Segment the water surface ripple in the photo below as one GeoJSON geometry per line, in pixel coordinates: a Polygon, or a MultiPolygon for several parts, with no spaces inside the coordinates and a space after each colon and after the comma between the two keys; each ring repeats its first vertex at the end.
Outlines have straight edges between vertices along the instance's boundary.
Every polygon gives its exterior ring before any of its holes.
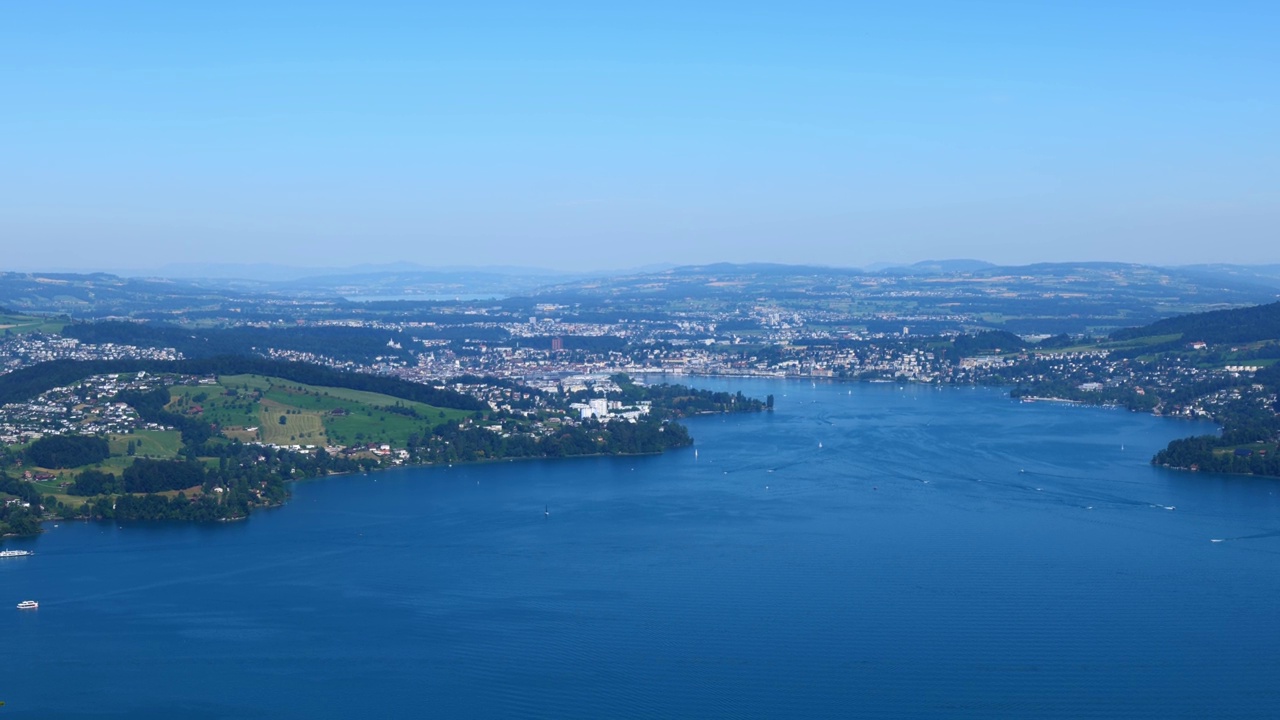
{"type": "Polygon", "coordinates": [[[38,554],[0,562],[0,632],[9,661],[0,682],[5,715],[17,718],[342,718],[375,716],[485,718],[912,718],[1268,718],[1280,715],[1280,572],[1280,499],[1271,480],[1175,473],[1151,468],[1147,459],[1169,439],[1212,428],[1110,410],[1012,402],[996,390],[726,380],[701,383],[778,399],[774,414],[699,418],[690,422],[698,447],[654,457],[505,463],[396,471],[300,483],[290,504],[238,524],[206,526],[63,522],[40,538],[6,543],[38,554]],[[15,602],[38,598],[39,611],[17,612],[15,602]]]}

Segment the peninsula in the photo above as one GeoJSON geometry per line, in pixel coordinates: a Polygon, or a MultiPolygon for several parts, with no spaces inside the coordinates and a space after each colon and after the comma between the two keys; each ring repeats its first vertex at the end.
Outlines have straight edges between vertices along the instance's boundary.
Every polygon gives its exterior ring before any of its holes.
{"type": "Polygon", "coordinates": [[[622,373],[569,376],[541,389],[493,377],[465,376],[434,386],[289,362],[243,357],[221,357],[209,360],[136,360],[49,363],[0,376],[0,435],[6,446],[0,453],[0,534],[34,534],[41,519],[89,519],[223,521],[246,518],[253,509],[286,502],[288,481],[399,466],[596,455],[653,454],[694,442],[680,419],[694,414],[763,411],[770,402],[671,384],[643,384],[622,373]]]}

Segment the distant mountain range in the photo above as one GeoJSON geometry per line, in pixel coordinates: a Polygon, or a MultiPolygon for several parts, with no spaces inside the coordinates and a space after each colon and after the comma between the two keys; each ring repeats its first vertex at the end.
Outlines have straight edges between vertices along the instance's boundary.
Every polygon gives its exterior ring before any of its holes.
{"type": "Polygon", "coordinates": [[[1004,267],[978,260],[954,259],[872,269],[759,263],[653,267],[606,273],[563,273],[539,268],[497,267],[428,268],[413,264],[372,265],[341,269],[292,268],[270,265],[170,266],[172,277],[131,277],[105,273],[0,273],[0,305],[21,312],[68,314],[76,318],[185,316],[215,318],[294,303],[339,307],[354,300],[414,300],[434,302],[483,298],[527,298],[530,303],[630,303],[634,309],[651,303],[716,302],[731,312],[733,303],[767,301],[853,305],[868,313],[886,307],[901,315],[906,303],[922,314],[936,316],[965,312],[1014,332],[1049,325],[1043,319],[1077,317],[1076,327],[1111,328],[1136,325],[1187,312],[1270,303],[1280,297],[1280,266],[1203,265],[1171,268],[1111,262],[1044,263],[1004,267]]]}
{"type": "Polygon", "coordinates": [[[191,263],[171,264],[153,269],[117,269],[110,272],[124,277],[150,278],[157,277],[176,279],[209,280],[213,279],[251,281],[268,283],[291,282],[310,279],[397,274],[429,273],[462,274],[478,273],[505,276],[536,277],[564,277],[572,274],[544,268],[513,266],[455,266],[433,267],[407,262],[400,263],[366,264],[338,267],[311,267],[264,263],[221,263],[211,264],[191,263]]]}
{"type": "Polygon", "coordinates": [[[1067,270],[1096,270],[1151,267],[1217,284],[1227,283],[1280,288],[1280,264],[1256,265],[1205,264],[1181,266],[1163,266],[1108,262],[1039,263],[1017,266],[999,265],[978,259],[943,259],[904,263],[878,263],[864,267],[825,266],[773,263],[721,263],[683,266],[664,264],[625,269],[571,272],[539,267],[493,265],[489,266],[429,266],[407,262],[359,265],[343,267],[305,267],[266,263],[171,264],[155,269],[122,269],[99,273],[24,273],[39,277],[114,276],[125,279],[154,280],[186,280],[202,286],[221,286],[260,289],[283,289],[313,293],[355,291],[372,294],[398,290],[409,292],[426,288],[448,287],[469,294],[514,288],[524,290],[568,282],[669,273],[686,274],[719,273],[767,276],[820,275],[888,275],[904,277],[1013,272],[1036,275],[1060,273],[1067,270]]]}
{"type": "Polygon", "coordinates": [[[995,264],[980,260],[966,259],[953,259],[949,260],[929,260],[917,262],[909,265],[888,265],[877,269],[881,272],[900,274],[923,274],[930,275],[954,273],[974,272],[997,267],[995,264]]]}
{"type": "Polygon", "coordinates": [[[221,288],[236,291],[277,295],[282,293],[310,297],[397,297],[430,300],[458,297],[501,297],[527,293],[549,284],[669,269],[672,265],[658,265],[621,271],[571,272],[524,266],[450,266],[430,267],[414,263],[367,264],[345,267],[303,267],[274,264],[173,264],[150,270],[116,270],[109,274],[127,279],[148,280],[160,279],[186,281],[204,288],[221,288]]]}

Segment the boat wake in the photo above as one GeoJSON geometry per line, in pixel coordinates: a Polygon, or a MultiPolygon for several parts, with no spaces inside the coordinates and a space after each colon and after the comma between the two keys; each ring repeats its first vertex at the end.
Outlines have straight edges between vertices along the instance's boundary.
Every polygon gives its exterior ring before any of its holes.
{"type": "Polygon", "coordinates": [[[1225,538],[1211,538],[1210,543],[1220,543],[1230,541],[1264,539],[1280,537],[1280,531],[1267,531],[1269,532],[1258,533],[1249,535],[1225,538]]]}

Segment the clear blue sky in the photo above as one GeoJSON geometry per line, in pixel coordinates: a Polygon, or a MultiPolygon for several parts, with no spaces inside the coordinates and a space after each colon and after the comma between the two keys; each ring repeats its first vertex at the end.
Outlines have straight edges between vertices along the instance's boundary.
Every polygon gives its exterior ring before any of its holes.
{"type": "Polygon", "coordinates": [[[578,270],[672,262],[769,261],[846,265],[970,256],[1005,263],[1075,259],[1163,262],[1280,262],[1280,2],[901,2],[677,3],[161,2],[4,2],[0,12],[0,225],[5,269],[143,267],[175,262],[272,262],[320,266],[404,260],[426,264],[518,264],[578,270]]]}

